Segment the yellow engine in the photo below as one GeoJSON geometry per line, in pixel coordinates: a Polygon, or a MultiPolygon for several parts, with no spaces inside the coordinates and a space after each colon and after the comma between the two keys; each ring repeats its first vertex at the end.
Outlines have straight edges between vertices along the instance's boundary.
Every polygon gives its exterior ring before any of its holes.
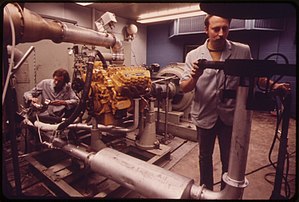
{"type": "MultiPolygon", "coordinates": [[[[132,99],[137,98],[148,93],[150,90],[151,85],[150,72],[143,67],[138,67],[116,66],[111,65],[106,69],[103,68],[102,62],[98,61],[94,63],[94,66],[91,87],[89,94],[90,99],[87,105],[87,109],[97,117],[98,117],[98,121],[105,125],[118,125],[118,120],[126,115],[128,110],[132,107],[132,99]]],[[[81,70],[81,77],[84,82],[86,76],[85,71],[81,70]]]]}

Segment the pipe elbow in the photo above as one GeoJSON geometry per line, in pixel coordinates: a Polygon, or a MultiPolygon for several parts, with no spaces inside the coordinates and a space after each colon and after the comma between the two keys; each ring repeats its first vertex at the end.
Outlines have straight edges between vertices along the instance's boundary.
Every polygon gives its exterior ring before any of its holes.
{"type": "Polygon", "coordinates": [[[211,200],[220,200],[237,199],[241,199],[242,197],[244,188],[240,188],[229,186],[231,185],[226,185],[224,189],[221,191],[212,191],[204,187],[202,190],[202,191],[198,196],[197,195],[198,199],[211,200]]]}
{"type": "MultiPolygon", "coordinates": [[[[14,62],[17,63],[21,60],[24,55],[24,53],[20,50],[16,48],[14,48],[14,50],[13,50],[15,55],[14,56],[14,62]]],[[[12,46],[8,45],[7,44],[7,48],[8,56],[11,56],[12,50],[12,46]]]]}
{"type": "Polygon", "coordinates": [[[121,41],[115,36],[114,35],[115,39],[115,42],[112,48],[113,53],[115,53],[118,54],[116,53],[123,54],[123,46],[121,41]]]}

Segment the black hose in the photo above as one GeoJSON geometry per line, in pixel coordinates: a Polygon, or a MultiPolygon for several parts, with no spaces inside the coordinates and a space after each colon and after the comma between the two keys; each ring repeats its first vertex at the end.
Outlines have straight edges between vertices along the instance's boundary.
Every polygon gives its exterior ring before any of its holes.
{"type": "Polygon", "coordinates": [[[102,55],[100,51],[97,51],[97,55],[100,59],[102,62],[104,70],[105,69],[109,68],[108,67],[107,63],[103,55],[102,55]]]}
{"type": "Polygon", "coordinates": [[[80,115],[80,113],[85,106],[89,91],[92,81],[93,69],[95,57],[93,56],[89,56],[89,60],[88,62],[86,76],[85,83],[82,95],[82,99],[81,99],[79,104],[76,108],[72,115],[66,120],[60,124],[59,125],[57,129],[57,130],[61,130],[65,129],[68,125],[74,122],[76,118],[80,115]]]}

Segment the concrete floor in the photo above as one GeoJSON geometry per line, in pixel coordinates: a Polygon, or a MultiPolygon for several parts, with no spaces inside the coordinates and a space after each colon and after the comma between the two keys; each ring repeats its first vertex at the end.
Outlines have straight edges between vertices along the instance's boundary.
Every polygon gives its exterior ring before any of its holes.
{"type": "MultiPolygon", "coordinates": [[[[275,176],[275,169],[271,165],[262,169],[258,169],[270,164],[268,157],[269,151],[274,138],[276,123],[276,116],[269,113],[258,112],[254,112],[253,116],[250,140],[250,144],[248,154],[246,172],[246,177],[250,183],[244,190],[243,199],[258,199],[265,200],[269,199],[273,191],[275,176]]],[[[198,153],[198,146],[196,145],[192,150],[173,167],[170,170],[195,180],[195,184],[199,184],[199,176],[198,153]]],[[[296,119],[290,119],[288,134],[288,153],[290,154],[289,163],[289,171],[288,180],[290,187],[290,196],[294,196],[295,190],[299,189],[295,186],[296,170],[296,119]]],[[[213,159],[214,169],[214,191],[218,191],[220,187],[221,171],[221,166],[218,143],[216,142],[213,159]]],[[[273,162],[277,161],[279,142],[277,139],[271,157],[273,162]]],[[[282,188],[281,195],[285,196],[284,187],[283,185],[282,188]]]]}

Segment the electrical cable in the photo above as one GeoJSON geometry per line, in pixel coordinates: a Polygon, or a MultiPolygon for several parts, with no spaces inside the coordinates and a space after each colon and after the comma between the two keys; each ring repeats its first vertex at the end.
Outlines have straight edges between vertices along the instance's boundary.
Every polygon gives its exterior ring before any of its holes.
{"type": "MultiPolygon", "coordinates": [[[[282,120],[283,110],[279,108],[279,104],[278,100],[279,96],[277,96],[276,103],[276,109],[277,114],[276,119],[276,125],[275,134],[269,151],[268,158],[270,163],[245,174],[245,176],[249,175],[267,167],[271,166],[275,168],[276,169],[277,160],[276,162],[271,161],[271,157],[276,140],[277,138],[279,141],[279,137],[278,135],[280,132],[279,127],[282,120]]],[[[286,171],[283,175],[284,184],[285,184],[284,188],[285,196],[286,198],[290,198],[291,194],[291,189],[288,178],[289,175],[296,175],[294,174],[289,174],[289,166],[290,162],[289,159],[295,156],[292,155],[297,152],[296,151],[289,153],[287,150],[286,155],[286,171]]],[[[272,176],[275,176],[276,173],[268,173],[264,175],[264,178],[268,183],[273,184],[275,183],[271,181],[266,177],[274,175],[272,176]]],[[[219,182],[212,184],[215,185],[222,183],[221,182],[221,181],[217,181],[219,182]]]]}
{"type": "MultiPolygon", "coordinates": [[[[276,105],[277,119],[275,133],[268,155],[268,158],[270,162],[274,169],[278,169],[272,161],[271,158],[272,152],[277,138],[280,142],[279,136],[278,138],[279,128],[284,112],[283,109],[280,111],[279,106],[278,99],[276,99],[276,105]]],[[[286,153],[286,172],[282,177],[284,181],[285,186],[284,187],[285,197],[288,198],[290,197],[290,186],[288,181],[289,169],[289,161],[290,155],[287,150],[286,153]]],[[[267,177],[269,173],[264,176],[265,180],[269,182],[270,183],[266,178],[267,177]]],[[[284,103],[281,99],[280,101],[283,107],[284,105],[284,103]]],[[[281,98],[278,96],[276,96],[276,98],[281,98]]]]}
{"type": "MultiPolygon", "coordinates": [[[[279,128],[280,125],[282,120],[282,116],[284,112],[283,109],[284,103],[283,105],[283,100],[281,100],[279,96],[275,96],[276,116],[276,127],[274,137],[268,154],[268,158],[271,166],[272,165],[277,170],[276,166],[271,159],[272,154],[274,146],[277,138],[280,142],[280,140],[278,136],[278,133],[280,133],[279,128]],[[280,109],[280,105],[282,105],[282,109],[280,109]]],[[[286,173],[282,176],[284,180],[285,186],[284,185],[285,196],[288,198],[290,195],[290,187],[288,182],[289,160],[289,154],[287,150],[286,152],[286,173]]],[[[267,77],[266,86],[264,89],[259,86],[259,83],[257,83],[257,87],[262,91],[266,93],[268,93],[272,91],[275,84],[282,79],[283,75],[281,75],[270,84],[270,77],[267,77]]],[[[264,60],[268,60],[270,58],[274,56],[279,56],[283,58],[285,63],[285,64],[289,64],[289,62],[286,56],[280,53],[273,53],[264,58],[264,60]]],[[[268,176],[267,174],[264,176],[265,180],[269,182],[266,178],[268,176]]]]}
{"type": "Polygon", "coordinates": [[[5,98],[8,86],[10,79],[10,77],[13,67],[14,56],[16,39],[15,38],[15,33],[14,24],[10,13],[8,8],[6,7],[4,8],[8,15],[12,34],[12,46],[10,62],[9,68],[7,74],[5,83],[2,95],[2,107],[3,107],[5,100],[5,98]]]}
{"type": "Polygon", "coordinates": [[[280,133],[279,128],[279,126],[282,120],[282,116],[278,106],[279,104],[276,98],[276,114],[277,112],[276,117],[276,125],[274,137],[271,145],[270,148],[268,155],[268,159],[272,166],[276,169],[276,167],[272,161],[271,158],[272,153],[276,140],[277,138],[278,140],[278,133],[280,133]]]}

